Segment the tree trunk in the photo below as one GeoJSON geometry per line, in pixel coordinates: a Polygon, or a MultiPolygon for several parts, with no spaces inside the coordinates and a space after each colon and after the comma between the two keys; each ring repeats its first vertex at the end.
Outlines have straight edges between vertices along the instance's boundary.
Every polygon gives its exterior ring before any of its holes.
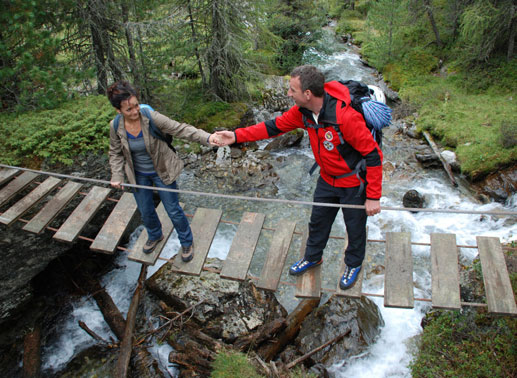
{"type": "Polygon", "coordinates": [[[203,88],[206,88],[206,82],[201,60],[198,48],[198,44],[197,35],[195,29],[193,17],[192,12],[191,1],[189,0],[187,1],[188,13],[189,17],[192,36],[193,43],[194,45],[194,49],[198,65],[198,67],[202,81],[202,84],[203,88]]]}
{"type": "Polygon", "coordinates": [[[516,10],[516,6],[512,6],[512,13],[509,39],[507,55],[507,60],[509,61],[513,58],[514,52],[515,41],[517,29],[517,21],[516,10]]]}
{"type": "Polygon", "coordinates": [[[122,3],[121,1],[122,18],[124,25],[127,47],[128,47],[129,63],[130,68],[133,79],[137,87],[141,87],[138,69],[133,38],[131,31],[128,25],[129,19],[129,13],[127,4],[123,1],[122,3]]]}
{"type": "Polygon", "coordinates": [[[281,334],[276,337],[275,342],[260,348],[259,347],[258,354],[267,362],[273,359],[276,355],[282,351],[284,347],[294,339],[298,333],[303,321],[312,310],[318,306],[320,299],[317,299],[306,299],[302,300],[291,314],[290,313],[286,320],[287,326],[281,334]]]}
{"type": "Polygon", "coordinates": [[[439,33],[436,23],[434,19],[431,3],[431,0],[423,0],[426,11],[434,33],[435,34],[436,42],[438,47],[442,47],[442,44],[439,33]]]}
{"type": "Polygon", "coordinates": [[[33,331],[26,335],[24,339],[23,367],[23,378],[32,378],[40,376],[40,370],[41,362],[40,358],[41,340],[41,332],[40,327],[36,326],[33,331]]]}

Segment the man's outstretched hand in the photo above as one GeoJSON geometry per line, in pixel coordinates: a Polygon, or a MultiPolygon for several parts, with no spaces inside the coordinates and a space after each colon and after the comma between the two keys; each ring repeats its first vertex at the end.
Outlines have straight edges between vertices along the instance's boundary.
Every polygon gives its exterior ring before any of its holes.
{"type": "Polygon", "coordinates": [[[227,146],[232,144],[236,142],[235,133],[232,131],[219,131],[215,132],[217,139],[217,144],[220,146],[227,146]]]}

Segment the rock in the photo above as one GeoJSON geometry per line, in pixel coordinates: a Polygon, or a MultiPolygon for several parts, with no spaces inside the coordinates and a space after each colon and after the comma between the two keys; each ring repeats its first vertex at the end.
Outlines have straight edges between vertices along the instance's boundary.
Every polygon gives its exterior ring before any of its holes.
{"type": "Polygon", "coordinates": [[[311,359],[322,363],[327,367],[359,354],[372,344],[379,334],[384,322],[377,306],[368,298],[355,299],[336,296],[332,296],[326,303],[315,310],[304,320],[299,334],[295,341],[301,354],[307,353],[339,335],[351,330],[350,334],[336,343],[332,347],[326,348],[314,354],[311,359]]]}
{"type": "Polygon", "coordinates": [[[513,194],[517,192],[517,170],[515,166],[512,166],[489,175],[485,178],[474,183],[473,188],[479,193],[487,196],[498,202],[503,203],[509,199],[513,194]]]}
{"type": "Polygon", "coordinates": [[[409,190],[404,194],[403,199],[403,206],[407,208],[423,208],[425,204],[425,200],[424,196],[419,193],[418,191],[414,190],[409,190]]]}
{"type": "Polygon", "coordinates": [[[265,150],[270,151],[280,150],[286,148],[292,147],[300,144],[302,140],[304,135],[304,131],[300,129],[297,129],[278,137],[274,138],[265,148],[265,150]]]}
{"type": "Polygon", "coordinates": [[[271,111],[283,111],[289,108],[294,105],[294,101],[287,96],[287,90],[289,83],[288,77],[276,76],[267,76],[264,82],[264,89],[262,94],[263,102],[263,106],[267,109],[271,111]]]}
{"type": "Polygon", "coordinates": [[[445,150],[440,154],[443,159],[450,165],[452,170],[455,172],[460,172],[460,166],[457,160],[456,154],[453,151],[445,150]]]}
{"type": "Polygon", "coordinates": [[[231,152],[230,147],[226,146],[225,147],[221,147],[217,149],[216,165],[219,166],[223,167],[228,166],[231,164],[231,152]]]}
{"type": "MultiPolygon", "coordinates": [[[[204,301],[193,310],[192,319],[202,326],[204,332],[216,339],[222,339],[226,342],[230,342],[239,336],[243,335],[274,319],[287,316],[286,311],[276,299],[274,293],[258,290],[249,282],[239,282],[221,279],[218,273],[203,271],[199,277],[193,277],[174,273],[172,263],[166,263],[146,281],[146,287],[168,305],[179,311],[183,310],[202,301],[204,301]]],[[[211,258],[209,266],[220,269],[222,265],[221,260],[211,258]]]]}
{"type": "Polygon", "coordinates": [[[421,163],[424,168],[438,168],[442,167],[442,165],[438,157],[433,153],[427,154],[415,153],[415,158],[421,163]]]}

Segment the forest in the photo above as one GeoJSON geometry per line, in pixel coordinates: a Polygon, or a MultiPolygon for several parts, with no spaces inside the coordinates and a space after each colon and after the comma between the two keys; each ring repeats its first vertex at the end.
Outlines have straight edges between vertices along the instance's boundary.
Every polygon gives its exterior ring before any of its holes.
{"type": "Polygon", "coordinates": [[[37,165],[46,157],[68,165],[77,152],[107,149],[107,123],[114,115],[104,96],[107,86],[115,80],[126,79],[139,86],[142,102],[158,107],[169,116],[205,129],[237,127],[246,109],[246,102],[261,102],[263,78],[267,75],[287,75],[319,41],[322,29],[332,20],[337,21],[336,34],[350,36],[368,62],[382,73],[383,77],[402,99],[400,117],[418,115],[414,121],[420,130],[428,130],[444,144],[457,153],[463,172],[474,181],[499,168],[513,165],[517,159],[514,97],[517,86],[517,65],[515,57],[516,9],[513,0],[380,0],[376,1],[300,0],[263,0],[252,2],[228,0],[153,0],[149,1],[65,0],[20,1],[3,1],[0,59],[0,120],[5,137],[0,144],[4,163],[18,165],[37,165]]]}

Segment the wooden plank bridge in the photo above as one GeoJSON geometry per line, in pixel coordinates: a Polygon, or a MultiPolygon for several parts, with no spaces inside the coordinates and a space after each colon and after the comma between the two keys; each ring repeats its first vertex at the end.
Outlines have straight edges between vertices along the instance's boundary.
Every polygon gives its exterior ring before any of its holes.
{"type": "MultiPolygon", "coordinates": [[[[50,177],[39,183],[34,182],[40,175],[31,171],[19,172],[14,169],[0,168],[0,208],[8,207],[0,216],[0,223],[11,225],[42,201],[47,201],[26,223],[22,229],[37,234],[44,230],[80,191],[82,184],[50,177]]],[[[430,239],[432,285],[430,302],[434,308],[458,310],[464,305],[486,305],[461,302],[460,297],[458,254],[459,247],[454,234],[432,233],[430,239]]],[[[412,243],[410,232],[387,232],[385,246],[385,266],[384,303],[385,307],[412,308],[414,304],[412,243]]],[[[499,238],[478,236],[476,240],[481,263],[488,311],[494,314],[517,316],[517,308],[499,238]]],[[[250,278],[249,269],[267,215],[259,213],[245,212],[241,219],[220,273],[222,278],[240,281],[250,278]]],[[[287,255],[295,234],[301,236],[300,256],[303,256],[307,230],[300,233],[295,232],[296,223],[285,219],[277,227],[271,240],[260,277],[254,277],[255,286],[265,290],[276,291],[279,286],[287,255]]],[[[222,216],[221,209],[197,208],[190,224],[194,237],[194,259],[187,263],[175,258],[172,269],[182,274],[200,275],[222,216]]],[[[90,247],[93,251],[111,254],[119,247],[119,243],[137,209],[133,196],[127,192],[122,195],[92,242],[90,247]]],[[[111,190],[100,186],[93,186],[52,236],[55,240],[73,243],[107,198],[111,190]]],[[[351,289],[344,291],[339,288],[325,289],[321,287],[321,265],[296,278],[296,296],[302,298],[319,298],[323,291],[334,292],[338,295],[358,298],[364,295],[374,295],[362,292],[363,270],[357,283],[351,289]]],[[[143,254],[142,247],[148,237],[145,228],[128,254],[129,259],[143,264],[154,265],[173,230],[173,226],[161,203],[157,209],[163,227],[164,239],[152,254],[143,254]]],[[[340,276],[344,269],[344,262],[340,271],[340,276]]]]}

